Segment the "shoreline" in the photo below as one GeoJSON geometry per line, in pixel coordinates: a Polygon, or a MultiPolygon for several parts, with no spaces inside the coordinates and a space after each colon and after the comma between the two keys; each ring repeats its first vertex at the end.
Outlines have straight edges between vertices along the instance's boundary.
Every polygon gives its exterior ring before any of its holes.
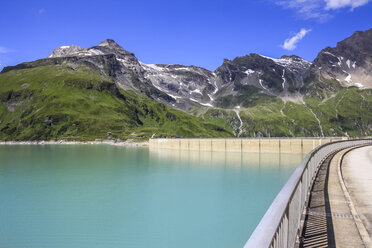
{"type": "Polygon", "coordinates": [[[66,145],[102,145],[100,144],[117,146],[130,147],[148,147],[150,142],[146,141],[142,142],[138,142],[131,140],[121,141],[113,140],[91,141],[73,141],[60,140],[56,141],[0,141],[0,145],[59,145],[57,144],[66,145]]]}

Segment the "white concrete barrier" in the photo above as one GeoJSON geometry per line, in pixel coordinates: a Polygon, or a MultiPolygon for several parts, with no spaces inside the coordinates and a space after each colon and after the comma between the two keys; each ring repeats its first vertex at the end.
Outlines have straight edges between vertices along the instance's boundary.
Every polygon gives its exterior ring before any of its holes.
{"type": "Polygon", "coordinates": [[[202,151],[234,152],[250,152],[273,153],[299,153],[306,154],[318,146],[334,141],[341,140],[342,138],[335,137],[333,138],[235,138],[195,139],[150,139],[149,143],[150,149],[168,149],[179,150],[202,151]]]}

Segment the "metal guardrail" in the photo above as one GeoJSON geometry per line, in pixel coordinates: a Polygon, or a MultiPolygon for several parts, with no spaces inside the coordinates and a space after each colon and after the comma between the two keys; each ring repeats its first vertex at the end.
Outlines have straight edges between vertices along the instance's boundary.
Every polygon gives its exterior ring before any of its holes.
{"type": "Polygon", "coordinates": [[[276,197],[256,228],[243,248],[283,248],[295,246],[302,214],[309,191],[321,163],[330,155],[335,152],[354,146],[366,144],[372,144],[372,139],[361,139],[357,140],[339,141],[325,144],[316,148],[306,156],[276,197]]]}

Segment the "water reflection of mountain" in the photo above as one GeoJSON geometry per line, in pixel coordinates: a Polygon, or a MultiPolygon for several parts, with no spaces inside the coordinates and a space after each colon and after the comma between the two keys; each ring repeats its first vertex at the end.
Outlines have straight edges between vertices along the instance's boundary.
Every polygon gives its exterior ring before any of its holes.
{"type": "Polygon", "coordinates": [[[269,169],[281,167],[282,168],[293,168],[298,166],[303,158],[303,154],[260,153],[250,153],[228,152],[217,152],[195,151],[160,149],[150,149],[150,157],[151,161],[161,163],[162,161],[173,162],[178,165],[201,166],[226,167],[235,167],[241,169],[269,169]]]}

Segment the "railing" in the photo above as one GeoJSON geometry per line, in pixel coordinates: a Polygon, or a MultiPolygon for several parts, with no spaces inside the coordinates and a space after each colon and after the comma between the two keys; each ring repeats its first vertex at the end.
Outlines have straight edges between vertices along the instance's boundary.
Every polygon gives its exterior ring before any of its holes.
{"type": "Polygon", "coordinates": [[[244,248],[279,248],[294,247],[296,242],[297,236],[302,214],[309,190],[316,176],[316,172],[323,161],[330,155],[335,152],[354,146],[366,144],[372,144],[372,139],[361,139],[359,140],[338,141],[320,146],[312,151],[306,156],[279,193],[246,243],[244,248]]]}

